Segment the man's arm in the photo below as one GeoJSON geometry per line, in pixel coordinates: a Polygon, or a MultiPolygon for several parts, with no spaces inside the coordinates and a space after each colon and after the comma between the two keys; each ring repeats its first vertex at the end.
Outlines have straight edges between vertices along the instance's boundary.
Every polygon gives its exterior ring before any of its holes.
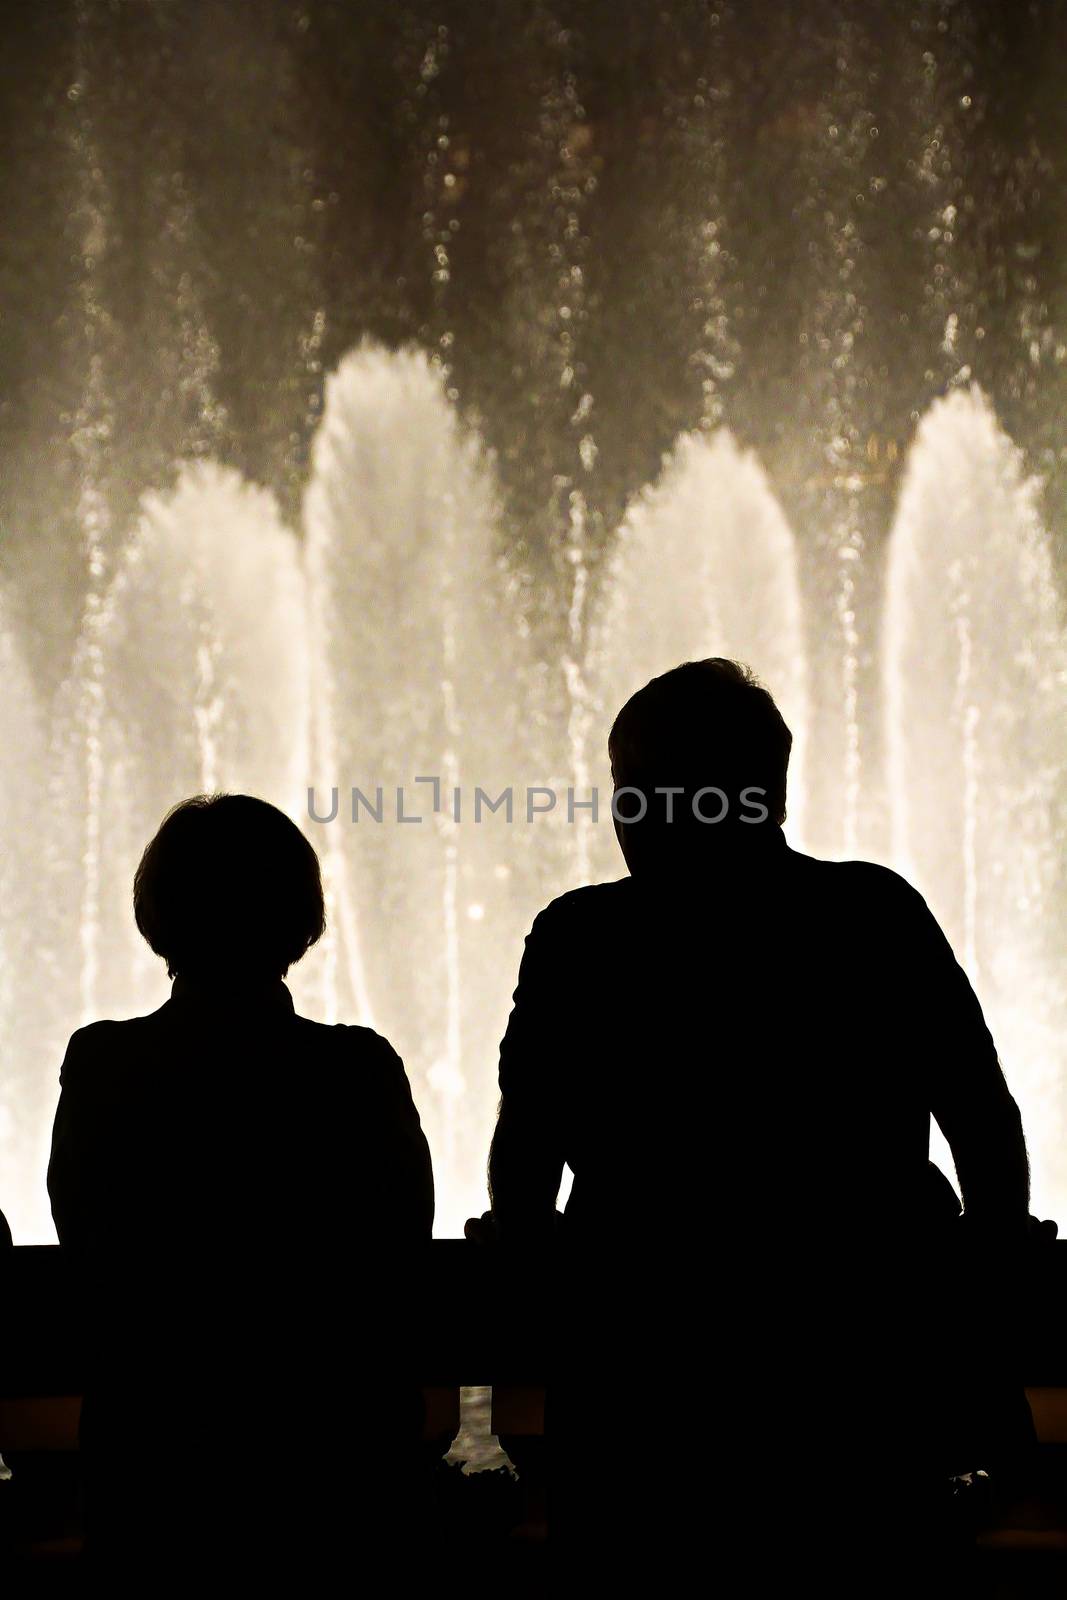
{"type": "Polygon", "coordinates": [[[559,991],[561,964],[553,920],[542,913],[535,921],[526,942],[507,1028],[500,1050],[500,1106],[489,1158],[489,1185],[493,1216],[504,1238],[533,1239],[548,1237],[554,1225],[556,1202],[564,1165],[562,1110],[555,1088],[561,1041],[558,1019],[565,1002],[559,991]]]}
{"type": "Polygon", "coordinates": [[[1020,1113],[1005,1080],[994,1043],[969,980],[957,962],[945,936],[923,900],[916,894],[913,950],[924,1002],[919,1025],[927,1030],[926,1050],[930,1076],[930,1109],[951,1147],[967,1217],[982,1225],[999,1229],[1025,1226],[1029,1205],[1029,1169],[1020,1113]]]}

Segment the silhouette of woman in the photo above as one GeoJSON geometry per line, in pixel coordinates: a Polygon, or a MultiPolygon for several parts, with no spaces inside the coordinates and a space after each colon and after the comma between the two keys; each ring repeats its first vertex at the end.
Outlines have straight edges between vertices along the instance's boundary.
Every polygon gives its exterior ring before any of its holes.
{"type": "Polygon", "coordinates": [[[82,1422],[88,1558],[114,1578],[138,1583],[202,1569],[209,1551],[213,1573],[308,1574],[336,1563],[338,1542],[387,1535],[400,1501],[410,1519],[421,1412],[420,1392],[407,1381],[401,1344],[404,1290],[431,1230],[434,1204],[430,1157],[401,1061],[386,1041],[367,1028],[318,1024],[296,1015],[283,977],[325,930],[318,857],[295,825],[271,804],[240,794],[187,799],[170,812],[143,855],[133,886],[136,925],[174,978],[171,998],[150,1016],[94,1023],[73,1034],[64,1061],[48,1179],[56,1231],[78,1271],[88,1374],[82,1422]]]}

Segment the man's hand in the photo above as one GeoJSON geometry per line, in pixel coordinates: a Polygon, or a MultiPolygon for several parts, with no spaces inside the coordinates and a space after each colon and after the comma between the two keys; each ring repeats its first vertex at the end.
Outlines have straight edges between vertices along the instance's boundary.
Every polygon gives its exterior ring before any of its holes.
{"type": "Polygon", "coordinates": [[[1058,1235],[1058,1223],[1053,1219],[1043,1220],[1031,1215],[1028,1219],[1028,1241],[1044,1244],[1054,1242],[1058,1235]]]}
{"type": "Polygon", "coordinates": [[[1008,1222],[999,1217],[991,1219],[964,1212],[957,1225],[962,1227],[967,1237],[983,1244],[1004,1247],[1018,1248],[1025,1245],[1037,1244],[1044,1245],[1054,1242],[1058,1235],[1058,1223],[1051,1219],[1046,1220],[1030,1215],[1008,1222]]]}
{"type": "MultiPolygon", "coordinates": [[[[479,1245],[495,1246],[500,1244],[504,1235],[496,1215],[490,1210],[477,1217],[467,1219],[464,1228],[464,1239],[479,1245]]],[[[555,1211],[547,1233],[539,1228],[532,1233],[526,1230],[510,1229],[506,1235],[509,1245],[517,1242],[542,1246],[548,1244],[559,1235],[564,1219],[564,1213],[555,1211]]]]}
{"type": "Polygon", "coordinates": [[[464,1238],[470,1242],[480,1245],[497,1245],[500,1241],[500,1229],[492,1211],[490,1210],[477,1217],[468,1218],[464,1227],[464,1238]]]}

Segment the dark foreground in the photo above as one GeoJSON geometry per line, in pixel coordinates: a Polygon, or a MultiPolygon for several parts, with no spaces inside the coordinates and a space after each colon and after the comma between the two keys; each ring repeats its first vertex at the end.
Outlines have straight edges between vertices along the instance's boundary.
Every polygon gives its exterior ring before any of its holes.
{"type": "MultiPolygon", "coordinates": [[[[455,1240],[432,1245],[426,1266],[425,1325],[418,1349],[425,1404],[423,1447],[433,1482],[433,1536],[440,1550],[440,1593],[533,1595],[549,1593],[545,1520],[544,1351],[554,1309],[551,1266],[514,1260],[455,1240]],[[513,1467],[470,1473],[444,1459],[460,1424],[460,1387],[493,1385],[492,1426],[513,1467]]],[[[20,1248],[0,1252],[0,1449],[11,1475],[0,1482],[0,1561],[8,1592],[78,1592],[83,1584],[77,1441],[81,1380],[67,1275],[57,1248],[20,1248]]],[[[1018,1313],[1024,1332],[1026,1380],[1040,1443],[1024,1481],[1008,1486],[981,1479],[946,1485],[945,1528],[955,1554],[952,1592],[1002,1597],[1067,1594],[1067,1241],[1035,1250],[1018,1313]]],[[[669,1380],[635,1373],[632,1387],[617,1395],[617,1405],[632,1418],[636,1447],[654,1448],[656,1408],[694,1402],[669,1380]]],[[[773,1537],[776,1504],[790,1495],[790,1474],[800,1469],[789,1435],[790,1395],[780,1395],[781,1439],[769,1442],[766,1474],[751,1495],[766,1506],[767,1537],[773,1537]]],[[[709,1509],[706,1576],[744,1568],[747,1552],[727,1547],[709,1509]]],[[[277,1461],[267,1466],[262,1490],[284,1511],[286,1475],[291,1469],[284,1430],[279,1435],[277,1461]]],[[[820,1549],[830,1549],[835,1538],[833,1506],[827,1505],[825,1524],[812,1528],[804,1565],[817,1576],[820,1549]]],[[[160,1572],[180,1531],[171,1527],[163,1504],[159,1505],[160,1572]]],[[[166,1384],[144,1400],[169,1428],[166,1384]]],[[[212,1449],[212,1439],[181,1440],[179,1423],[175,1435],[191,1460],[212,1449]]],[[[352,1577],[359,1577],[360,1552],[352,1548],[352,1577]]],[[[617,1526],[608,1536],[625,1543],[626,1528],[617,1526]]],[[[775,1373],[766,1373],[766,1388],[774,1395],[775,1373]]],[[[880,1493],[876,1472],[871,1472],[871,1495],[880,1493]]],[[[917,1593],[927,1588],[917,1573],[917,1593]]],[[[872,1394],[880,1376],[871,1372],[872,1394]]]]}

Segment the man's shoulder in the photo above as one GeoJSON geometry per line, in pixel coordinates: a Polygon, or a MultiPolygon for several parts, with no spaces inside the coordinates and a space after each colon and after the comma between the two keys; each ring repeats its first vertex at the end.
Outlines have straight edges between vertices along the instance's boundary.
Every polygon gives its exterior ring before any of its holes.
{"type": "Polygon", "coordinates": [[[828,860],[810,856],[791,850],[790,855],[793,871],[808,882],[812,890],[855,905],[868,913],[879,912],[888,916],[912,916],[929,912],[922,895],[900,872],[881,863],[862,859],[828,860]]]}
{"type": "Polygon", "coordinates": [[[901,873],[882,863],[866,859],[852,858],[840,860],[810,856],[792,848],[787,852],[794,869],[816,873],[827,879],[832,877],[846,886],[857,885],[873,892],[908,895],[916,892],[901,873]]]}
{"type": "Polygon", "coordinates": [[[557,930],[569,925],[574,926],[615,916],[634,900],[634,887],[632,878],[625,877],[618,880],[586,885],[567,891],[550,902],[538,915],[534,923],[534,929],[549,926],[557,930]]]}
{"type": "MultiPolygon", "coordinates": [[[[877,922],[888,931],[920,921],[933,921],[922,895],[900,873],[881,863],[861,859],[826,860],[789,850],[788,861],[795,892],[803,902],[809,900],[824,914],[854,916],[856,927],[877,922]]],[[[656,893],[629,876],[617,880],[585,886],[568,891],[551,901],[535,918],[529,937],[535,943],[545,940],[585,939],[632,921],[645,921],[659,903],[656,893]]]]}

